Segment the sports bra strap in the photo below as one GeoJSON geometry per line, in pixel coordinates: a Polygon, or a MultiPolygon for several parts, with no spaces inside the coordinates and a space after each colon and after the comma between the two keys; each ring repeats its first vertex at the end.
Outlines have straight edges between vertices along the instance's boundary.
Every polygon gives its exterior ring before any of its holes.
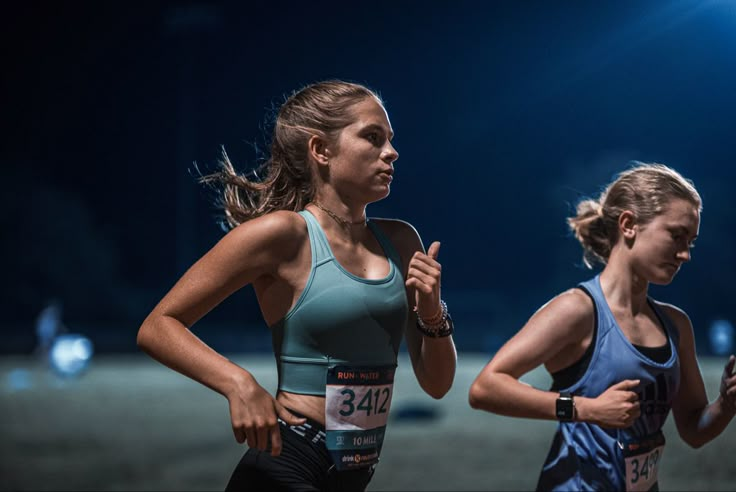
{"type": "Polygon", "coordinates": [[[401,258],[391,242],[376,222],[369,219],[367,223],[385,253],[395,264],[400,272],[402,269],[401,258]]]}
{"type": "Polygon", "coordinates": [[[298,212],[305,220],[307,224],[308,231],[312,253],[312,265],[317,265],[327,259],[331,259],[333,256],[327,239],[315,216],[306,210],[298,212]]]}

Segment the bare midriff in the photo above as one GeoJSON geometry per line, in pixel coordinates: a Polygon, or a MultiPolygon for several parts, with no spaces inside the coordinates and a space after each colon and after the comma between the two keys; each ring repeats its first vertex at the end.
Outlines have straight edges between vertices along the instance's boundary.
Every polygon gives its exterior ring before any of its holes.
{"type": "Polygon", "coordinates": [[[279,392],[276,399],[282,406],[300,413],[301,414],[324,425],[325,421],[325,397],[321,396],[308,395],[285,392],[279,392]]]}

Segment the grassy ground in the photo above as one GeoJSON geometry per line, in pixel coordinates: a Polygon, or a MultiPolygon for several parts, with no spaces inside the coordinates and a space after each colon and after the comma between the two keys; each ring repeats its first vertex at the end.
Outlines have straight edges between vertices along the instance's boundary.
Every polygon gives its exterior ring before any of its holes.
{"type": "MultiPolygon", "coordinates": [[[[227,403],[221,396],[139,355],[98,355],[89,371],[77,380],[59,380],[28,357],[0,358],[0,490],[76,490],[181,491],[222,490],[245,448],[235,442],[230,431],[227,403]]],[[[392,409],[394,417],[389,426],[381,461],[369,491],[532,490],[555,428],[553,422],[512,419],[473,410],[467,405],[467,390],[488,357],[462,353],[454,387],[446,397],[438,402],[421,393],[406,359],[400,360],[392,409]],[[398,419],[399,413],[417,407],[435,411],[435,419],[420,420],[398,419]]],[[[719,438],[697,451],[681,443],[670,418],[664,430],[668,441],[662,466],[660,484],[662,490],[716,491],[736,489],[736,422],[731,425],[719,438]]],[[[232,359],[252,371],[265,388],[275,389],[274,359],[269,355],[236,355],[232,359]]],[[[723,360],[703,358],[701,365],[710,398],[715,397],[723,360]]],[[[545,373],[536,370],[524,379],[535,386],[546,388],[549,381],[545,373]]]]}

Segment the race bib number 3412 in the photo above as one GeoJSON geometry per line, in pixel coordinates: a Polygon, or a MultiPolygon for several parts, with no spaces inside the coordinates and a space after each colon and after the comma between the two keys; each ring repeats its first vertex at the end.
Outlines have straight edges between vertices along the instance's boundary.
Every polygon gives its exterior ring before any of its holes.
{"type": "Polygon", "coordinates": [[[382,444],[391,403],[395,366],[361,367],[336,366],[328,371],[326,389],[325,423],[327,438],[327,447],[338,470],[369,466],[377,462],[382,444]]]}

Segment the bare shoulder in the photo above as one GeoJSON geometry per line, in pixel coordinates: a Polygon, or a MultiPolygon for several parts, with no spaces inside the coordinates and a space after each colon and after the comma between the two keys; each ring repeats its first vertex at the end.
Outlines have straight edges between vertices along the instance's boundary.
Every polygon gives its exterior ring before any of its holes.
{"type": "Polygon", "coordinates": [[[667,314],[674,322],[678,324],[683,323],[689,324],[690,320],[689,316],[683,310],[676,306],[668,303],[661,302],[656,300],[651,300],[656,306],[667,314]]]}
{"type": "Polygon", "coordinates": [[[372,221],[379,225],[384,232],[393,240],[408,240],[419,241],[419,235],[415,228],[409,223],[400,219],[378,218],[371,218],[372,221]]]}
{"type": "Polygon", "coordinates": [[[376,218],[370,220],[377,224],[404,257],[407,252],[409,257],[417,250],[423,250],[422,242],[416,229],[408,222],[398,219],[376,218]]]}
{"type": "Polygon", "coordinates": [[[304,219],[297,212],[283,211],[275,211],[245,222],[234,228],[231,232],[236,232],[243,235],[250,234],[257,234],[267,236],[271,236],[277,239],[282,239],[295,238],[301,235],[306,235],[307,231],[304,219]]]}
{"type": "Polygon", "coordinates": [[[692,323],[687,313],[678,307],[668,303],[652,300],[652,301],[661,311],[665,313],[670,320],[674,323],[680,334],[686,336],[692,333],[692,323]]]}
{"type": "Polygon", "coordinates": [[[543,318],[545,326],[554,326],[559,335],[575,340],[591,332],[595,322],[595,308],[592,299],[580,288],[571,288],[557,295],[540,308],[532,318],[543,318]]]}
{"type": "Polygon", "coordinates": [[[305,220],[297,213],[289,211],[275,211],[243,223],[233,229],[226,237],[230,237],[229,241],[234,247],[242,248],[243,253],[251,253],[255,248],[263,251],[265,247],[275,253],[279,253],[279,256],[295,254],[308,237],[308,233],[305,220]]]}
{"type": "Polygon", "coordinates": [[[595,312],[593,301],[589,295],[579,288],[571,288],[554,297],[543,307],[573,319],[592,319],[595,312]]]}

